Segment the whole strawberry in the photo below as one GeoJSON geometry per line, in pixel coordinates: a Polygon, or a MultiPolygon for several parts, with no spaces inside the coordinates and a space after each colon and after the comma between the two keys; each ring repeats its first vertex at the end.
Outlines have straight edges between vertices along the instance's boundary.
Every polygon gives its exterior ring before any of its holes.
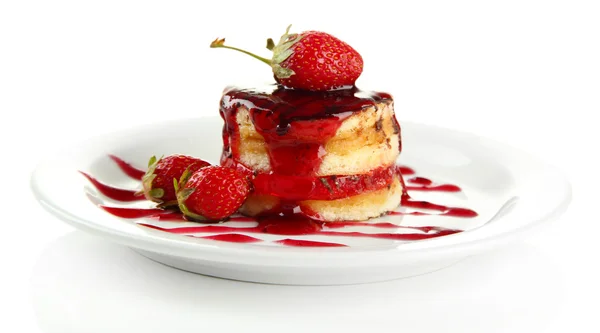
{"type": "Polygon", "coordinates": [[[166,157],[158,159],[154,156],[151,157],[148,164],[148,170],[142,179],[143,193],[147,199],[159,203],[163,206],[170,206],[177,205],[177,199],[175,190],[173,184],[173,179],[180,179],[185,171],[189,169],[191,173],[210,165],[209,163],[197,158],[184,155],[171,155],[166,157]]]}
{"type": "Polygon", "coordinates": [[[193,220],[200,221],[206,220],[215,221],[223,220],[235,213],[242,205],[250,192],[250,184],[246,176],[238,170],[219,166],[210,166],[201,169],[193,173],[186,172],[182,177],[179,183],[175,182],[177,193],[177,198],[180,209],[185,216],[193,220]]]}
{"type": "Polygon", "coordinates": [[[305,90],[320,91],[339,89],[354,86],[355,82],[361,74],[363,69],[363,60],[359,53],[346,43],[327,33],[315,31],[308,31],[297,34],[289,34],[290,25],[276,46],[270,38],[267,42],[267,48],[273,51],[273,56],[270,60],[240,49],[224,45],[225,39],[217,39],[210,44],[212,48],[222,47],[236,50],[248,54],[272,67],[275,79],[279,83],[289,88],[305,90]]]}

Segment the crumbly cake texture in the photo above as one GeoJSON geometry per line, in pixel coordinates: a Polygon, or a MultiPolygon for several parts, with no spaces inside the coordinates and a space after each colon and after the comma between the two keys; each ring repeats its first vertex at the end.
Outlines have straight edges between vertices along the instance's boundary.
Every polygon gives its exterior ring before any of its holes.
{"type": "MultiPolygon", "coordinates": [[[[298,202],[298,206],[302,213],[317,220],[328,221],[359,221],[381,216],[390,211],[392,211],[398,207],[403,193],[403,185],[398,176],[393,181],[391,185],[378,190],[368,192],[345,198],[333,200],[308,200],[298,202]]],[[[276,197],[267,195],[259,195],[251,194],[246,201],[240,210],[242,214],[250,216],[255,216],[275,208],[280,204],[280,199],[276,197]]]]}
{"type": "MultiPolygon", "coordinates": [[[[394,113],[392,103],[388,102],[381,102],[376,105],[357,112],[343,121],[335,136],[328,140],[324,147],[325,151],[321,165],[316,176],[343,175],[352,175],[361,174],[382,166],[390,166],[394,164],[400,152],[400,145],[399,130],[395,128],[393,119],[394,113]]],[[[239,153],[239,162],[254,170],[261,172],[271,172],[272,170],[264,138],[257,132],[251,120],[248,108],[242,105],[237,113],[236,119],[238,124],[240,140],[239,153]]]]}
{"type": "MultiPolygon", "coordinates": [[[[392,97],[388,97],[370,101],[364,106],[339,114],[339,128],[322,143],[318,153],[320,164],[311,176],[318,180],[323,177],[355,175],[359,177],[367,177],[365,182],[370,182],[367,176],[371,171],[378,169],[395,168],[395,163],[401,151],[401,131],[395,116],[392,97]]],[[[397,172],[378,188],[332,199],[308,198],[291,202],[285,198],[263,193],[252,193],[240,210],[242,214],[253,216],[278,211],[283,205],[296,206],[296,210],[312,218],[325,221],[358,221],[380,216],[395,209],[400,203],[404,189],[401,173],[397,172]]],[[[224,121],[224,149],[222,163],[230,163],[241,164],[256,174],[278,175],[272,166],[269,144],[261,134],[253,120],[252,111],[253,103],[244,101],[233,104],[228,100],[229,105],[235,105],[227,111],[230,116],[226,116],[222,113],[224,121]],[[232,153],[232,143],[236,142],[235,153],[232,153]],[[228,125],[227,121],[236,121],[228,125]]],[[[309,118],[294,119],[294,125],[298,128],[311,127],[313,119],[309,118]]],[[[303,137],[304,132],[298,131],[293,133],[300,144],[314,140],[310,136],[303,137]]],[[[226,104],[222,99],[221,106],[226,104]]],[[[271,94],[264,97],[272,98],[271,94]]],[[[289,149],[295,149],[292,144],[289,149]]],[[[224,95],[224,99],[231,97],[224,95]]]]}

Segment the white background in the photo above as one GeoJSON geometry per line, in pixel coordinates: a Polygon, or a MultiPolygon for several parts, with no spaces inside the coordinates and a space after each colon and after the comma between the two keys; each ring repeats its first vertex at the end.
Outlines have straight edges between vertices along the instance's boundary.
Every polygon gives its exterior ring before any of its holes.
{"type": "Polygon", "coordinates": [[[4,1],[0,3],[0,106],[2,227],[0,234],[0,332],[217,332],[233,330],[247,332],[345,331],[398,332],[598,332],[600,221],[598,213],[598,146],[600,137],[595,118],[600,109],[600,12],[596,1],[417,1],[393,2],[376,0],[330,4],[323,1],[284,2],[184,1],[4,1]],[[251,58],[225,50],[207,48],[215,37],[227,37],[229,43],[267,54],[264,38],[277,38],[291,22],[296,32],[311,29],[328,31],[354,46],[365,58],[364,72],[357,84],[363,88],[393,92],[398,118],[455,128],[495,138],[520,147],[549,160],[566,172],[573,185],[574,199],[567,213],[555,224],[521,243],[468,260],[446,270],[420,277],[370,285],[318,288],[277,287],[220,280],[174,271],[139,257],[126,249],[75,231],[41,209],[29,192],[29,175],[42,155],[86,137],[166,119],[215,114],[222,87],[233,82],[270,82],[269,68],[251,58]]]}

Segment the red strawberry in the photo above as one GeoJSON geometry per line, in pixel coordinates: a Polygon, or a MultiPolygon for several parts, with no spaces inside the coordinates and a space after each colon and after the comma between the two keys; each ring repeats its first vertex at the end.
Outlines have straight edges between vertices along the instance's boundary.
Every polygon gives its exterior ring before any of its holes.
{"type": "Polygon", "coordinates": [[[207,220],[216,221],[222,220],[232,215],[239,209],[246,199],[250,191],[250,184],[246,176],[238,170],[219,166],[209,166],[201,169],[193,173],[185,172],[179,183],[175,182],[179,207],[185,216],[197,221],[207,220]]]}
{"type": "Polygon", "coordinates": [[[245,53],[266,63],[272,67],[275,79],[279,83],[289,88],[305,90],[322,91],[344,88],[354,86],[355,82],[361,74],[363,69],[363,60],[359,53],[346,43],[327,33],[315,31],[308,31],[298,34],[289,34],[290,25],[276,46],[270,38],[267,42],[267,48],[273,51],[273,56],[271,60],[256,55],[240,49],[224,45],[225,39],[217,39],[210,44],[212,48],[222,47],[236,50],[245,53]]]}
{"type": "Polygon", "coordinates": [[[148,169],[146,173],[142,178],[143,192],[147,199],[159,203],[163,206],[177,205],[177,199],[173,183],[173,179],[179,179],[188,168],[192,173],[199,169],[210,165],[207,161],[184,155],[171,155],[166,157],[158,159],[154,156],[151,157],[148,164],[148,169]]]}

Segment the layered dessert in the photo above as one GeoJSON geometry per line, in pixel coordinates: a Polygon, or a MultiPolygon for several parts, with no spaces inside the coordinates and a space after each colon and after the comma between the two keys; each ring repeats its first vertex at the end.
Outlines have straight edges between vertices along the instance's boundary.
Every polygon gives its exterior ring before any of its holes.
{"type": "Polygon", "coordinates": [[[400,127],[395,116],[392,96],[385,93],[364,92],[355,88],[326,91],[309,91],[288,89],[279,85],[275,85],[262,89],[249,89],[230,87],[225,90],[220,103],[220,113],[224,121],[221,165],[243,169],[252,173],[254,189],[240,209],[241,214],[252,216],[271,214],[301,213],[314,219],[326,221],[363,220],[379,216],[394,209],[399,205],[403,191],[403,182],[395,163],[401,151],[401,138],[400,127]]]}
{"type": "Polygon", "coordinates": [[[225,44],[225,39],[218,38],[211,43],[210,47],[231,49],[253,57],[269,66],[277,83],[262,89],[238,87],[229,87],[224,91],[220,105],[220,113],[224,123],[221,165],[247,172],[253,187],[239,212],[248,216],[301,214],[316,220],[326,221],[363,220],[379,216],[393,210],[400,204],[404,189],[402,177],[395,164],[401,150],[401,138],[400,127],[395,117],[392,95],[358,90],[355,84],[363,69],[363,60],[360,54],[345,42],[327,33],[316,31],[290,33],[290,26],[277,42],[267,39],[267,48],[272,51],[271,59],[225,44]]]}
{"type": "MultiPolygon", "coordinates": [[[[150,158],[146,171],[135,169],[127,162],[111,156],[125,174],[142,181],[142,189],[136,192],[104,185],[89,175],[83,173],[102,194],[116,201],[126,202],[147,199],[157,203],[153,209],[100,206],[106,211],[116,216],[133,219],[150,216],[158,225],[139,223],[155,229],[207,239],[240,243],[251,243],[267,241],[246,234],[346,236],[377,238],[392,240],[418,240],[453,234],[462,231],[438,226],[409,226],[386,222],[358,222],[390,213],[396,215],[431,215],[472,218],[478,215],[471,209],[441,205],[422,200],[412,200],[406,191],[460,192],[460,188],[451,184],[436,184],[431,180],[420,176],[408,179],[408,187],[404,185],[402,174],[411,175],[415,173],[412,169],[395,165],[402,148],[401,130],[395,115],[393,98],[389,94],[359,90],[354,83],[362,71],[362,57],[347,44],[326,33],[313,31],[290,35],[289,27],[277,45],[269,39],[266,47],[273,51],[273,58],[267,59],[243,50],[224,45],[224,39],[216,39],[210,46],[233,49],[249,55],[269,65],[277,83],[260,88],[229,87],[222,93],[219,111],[224,124],[222,132],[223,146],[219,165],[213,165],[197,157],[179,154],[150,158]],[[394,228],[393,232],[341,232],[332,229],[359,226],[374,228],[394,228]],[[180,220],[211,224],[204,226],[162,227],[163,222],[180,220]],[[224,221],[244,223],[246,226],[214,225],[224,221]],[[406,212],[395,211],[399,205],[418,210],[406,212]],[[411,229],[416,232],[402,233],[397,229],[411,229]]],[[[309,246],[326,247],[347,245],[316,240],[284,238],[271,241],[288,246],[309,246]]]]}

